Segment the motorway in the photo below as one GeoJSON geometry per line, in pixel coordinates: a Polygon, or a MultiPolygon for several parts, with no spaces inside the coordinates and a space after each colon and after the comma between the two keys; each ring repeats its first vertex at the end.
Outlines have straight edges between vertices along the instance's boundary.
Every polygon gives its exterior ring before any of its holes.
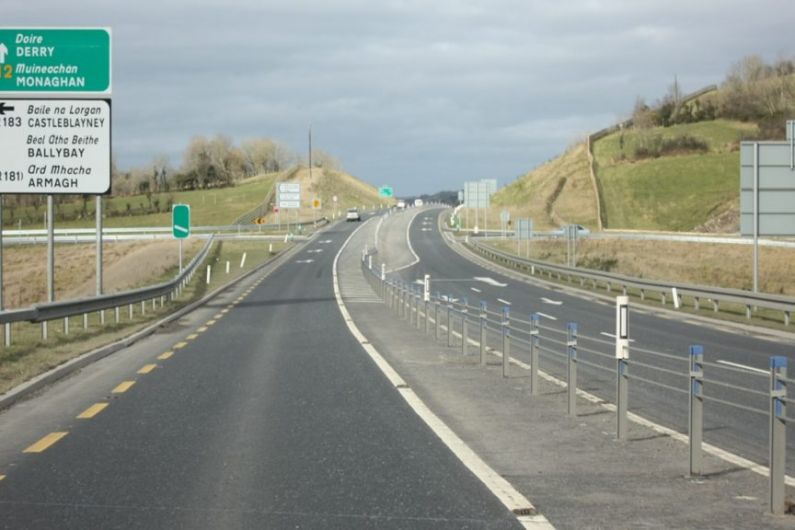
{"type": "Polygon", "coordinates": [[[519,522],[419,419],[371,361],[348,330],[337,307],[332,284],[332,260],[355,227],[339,223],[322,232],[288,262],[268,275],[252,278],[150,338],[90,366],[35,397],[0,414],[0,527],[8,528],[517,528],[519,522]]]}
{"type": "MultiPolygon", "coordinates": [[[[768,405],[768,358],[773,355],[782,355],[794,359],[791,341],[769,340],[742,332],[729,330],[724,326],[692,323],[670,314],[633,307],[630,328],[630,411],[687,434],[688,426],[688,349],[691,344],[702,344],[705,349],[705,360],[713,364],[705,366],[706,393],[704,435],[706,441],[759,463],[767,463],[768,405]],[[723,400],[749,407],[753,410],[729,406],[715,400],[723,400]],[[632,375],[641,377],[649,382],[633,379],[632,375]],[[670,389],[654,383],[662,383],[674,388],[670,389]]],[[[508,305],[513,318],[529,320],[532,312],[541,312],[541,344],[549,349],[558,349],[559,355],[542,354],[541,369],[565,380],[564,348],[558,345],[565,339],[566,322],[577,322],[579,329],[580,387],[607,401],[615,402],[615,361],[612,360],[615,325],[615,305],[588,294],[579,295],[539,282],[517,281],[513,275],[499,274],[497,267],[484,268],[451,249],[444,241],[437,222],[442,210],[427,210],[413,220],[407,234],[414,252],[420,259],[419,263],[396,274],[409,284],[426,274],[431,274],[432,291],[459,301],[466,299],[471,307],[485,301],[491,311],[498,312],[508,305]],[[474,280],[485,277],[491,278],[492,282],[474,280]]],[[[788,427],[788,454],[795,446],[795,425],[788,427]]],[[[524,362],[530,361],[517,344],[511,351],[524,362]]],[[[795,466],[789,458],[788,472],[792,474],[795,466]]],[[[493,333],[492,344],[497,344],[497,336],[493,333]]]]}

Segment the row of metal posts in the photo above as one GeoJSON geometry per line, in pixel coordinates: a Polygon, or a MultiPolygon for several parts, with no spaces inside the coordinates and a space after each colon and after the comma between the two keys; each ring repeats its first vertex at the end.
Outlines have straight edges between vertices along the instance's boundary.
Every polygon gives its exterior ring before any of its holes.
{"type": "MultiPolygon", "coordinates": [[[[788,358],[781,356],[770,357],[769,496],[770,511],[775,514],[783,514],[786,509],[785,498],[786,488],[786,436],[787,372],[788,358]]],[[[689,473],[695,477],[703,473],[703,422],[704,348],[700,345],[691,345],[689,350],[690,360],[689,416],[689,473]]],[[[628,322],[626,318],[627,300],[623,297],[617,297],[617,337],[624,340],[617,340],[616,379],[616,435],[618,440],[626,440],[628,423],[628,387],[629,369],[628,322]]],[[[569,416],[576,416],[577,379],[577,345],[578,327],[576,322],[568,322],[567,327],[567,411],[569,416]]],[[[538,376],[540,341],[540,315],[534,312],[531,316],[530,341],[531,370],[530,379],[531,395],[539,394],[538,376]]],[[[510,352],[510,309],[504,306],[501,320],[502,350],[502,369],[504,378],[509,376],[510,352]]],[[[480,326],[479,333],[480,365],[486,365],[488,322],[487,304],[483,300],[480,304],[480,326]]],[[[466,354],[468,338],[467,317],[468,304],[465,298],[462,313],[462,353],[466,354]]],[[[452,296],[447,297],[447,345],[452,346],[452,296]]],[[[435,337],[439,341],[441,329],[439,314],[441,296],[438,291],[434,303],[435,337]]],[[[387,287],[386,276],[382,274],[383,291],[388,305],[394,306],[394,293],[387,287]]],[[[429,296],[425,300],[425,332],[430,334],[429,296]]],[[[419,304],[416,315],[419,321],[419,304]]],[[[420,295],[416,292],[415,297],[419,300],[420,295]]],[[[401,286],[399,292],[406,292],[401,286]]]]}

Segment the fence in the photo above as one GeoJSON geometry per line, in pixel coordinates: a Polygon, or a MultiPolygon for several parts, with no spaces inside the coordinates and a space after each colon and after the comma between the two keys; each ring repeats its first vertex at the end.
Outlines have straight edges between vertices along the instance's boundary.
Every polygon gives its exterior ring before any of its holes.
{"type": "Polygon", "coordinates": [[[101,321],[104,325],[106,310],[113,309],[116,323],[120,322],[120,308],[127,305],[130,320],[134,315],[134,305],[140,303],[140,311],[144,315],[147,303],[151,303],[152,309],[156,309],[159,303],[162,308],[168,301],[176,300],[191,280],[201,262],[207,257],[214,240],[211,236],[199,252],[182,271],[170,281],[142,288],[111,294],[102,295],[90,298],[39,304],[23,309],[0,312],[0,324],[4,325],[5,347],[12,345],[12,324],[21,322],[42,323],[42,338],[46,340],[48,335],[48,322],[64,318],[64,334],[69,334],[70,317],[82,315],[84,328],[88,326],[88,314],[99,311],[101,321]]]}
{"type": "Polygon", "coordinates": [[[641,394],[658,393],[668,408],[679,405],[682,416],[686,416],[689,450],[689,474],[696,476],[704,474],[703,455],[706,445],[703,441],[705,403],[708,411],[720,412],[723,421],[729,416],[740,426],[754,424],[768,432],[769,451],[769,508],[775,514],[785,513],[785,485],[795,485],[786,475],[786,426],[795,420],[787,416],[787,404],[793,401],[787,395],[787,385],[795,381],[787,377],[787,357],[770,357],[769,372],[759,373],[733,366],[705,360],[705,348],[693,343],[687,352],[665,352],[646,347],[629,338],[628,314],[629,307],[626,297],[618,297],[616,334],[611,339],[582,332],[576,321],[559,328],[545,323],[544,313],[516,314],[506,305],[496,310],[483,301],[472,306],[466,298],[457,299],[451,294],[431,293],[429,277],[421,285],[408,283],[394,276],[387,277],[384,266],[374,266],[375,250],[362,253],[362,270],[371,287],[394,313],[419,332],[460,351],[462,355],[478,354],[480,365],[486,365],[489,354],[500,357],[503,377],[510,377],[517,368],[529,373],[530,395],[539,395],[541,378],[567,388],[566,411],[569,416],[577,416],[578,397],[616,412],[615,435],[618,440],[627,440],[630,398],[642,402],[641,394]],[[578,389],[578,381],[584,381],[593,389],[588,392],[578,389]],[[630,393],[632,386],[643,392],[630,393]]]}

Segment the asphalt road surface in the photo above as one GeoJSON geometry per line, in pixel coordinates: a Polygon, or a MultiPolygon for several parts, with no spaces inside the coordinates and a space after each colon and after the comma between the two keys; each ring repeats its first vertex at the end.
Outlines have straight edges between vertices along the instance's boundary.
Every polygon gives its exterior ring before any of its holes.
{"type": "Polygon", "coordinates": [[[458,461],[412,411],[373,364],[346,328],[335,302],[332,286],[332,264],[335,254],[357,224],[342,224],[330,228],[260,283],[250,282],[251,290],[241,298],[231,293],[114,358],[93,365],[39,396],[0,415],[0,505],[0,528],[169,528],[518,528],[514,516],[458,461]]]}
{"type": "MultiPolygon", "coordinates": [[[[792,345],[783,341],[771,341],[740,332],[731,332],[720,326],[698,325],[682,320],[659,315],[633,307],[630,322],[630,411],[687,434],[688,424],[689,346],[696,343],[705,346],[705,360],[713,364],[705,367],[705,393],[708,398],[704,406],[704,440],[765,465],[768,458],[768,358],[775,354],[795,359],[792,345]],[[633,379],[633,375],[670,386],[675,390],[633,379]],[[725,405],[716,400],[723,400],[749,407],[756,411],[725,405]],[[750,389],[741,390],[728,385],[750,389]]],[[[551,341],[565,341],[566,322],[577,322],[579,330],[579,360],[603,367],[599,369],[579,363],[579,387],[615,403],[615,361],[609,358],[614,355],[615,306],[590,296],[573,296],[557,288],[521,282],[472,262],[451,249],[443,240],[437,222],[441,209],[429,209],[414,218],[409,230],[411,246],[420,259],[419,263],[398,273],[408,283],[430,273],[432,292],[477,306],[484,300],[490,311],[499,312],[507,305],[513,318],[529,320],[532,312],[542,312],[541,346],[560,351],[558,356],[542,355],[541,368],[565,380],[565,348],[551,341]],[[501,286],[474,279],[488,277],[501,286]],[[592,354],[586,350],[596,351],[604,356],[592,354]]],[[[795,425],[788,426],[788,454],[795,448],[795,425]]],[[[518,344],[511,351],[527,362],[518,344]]],[[[795,464],[790,457],[788,467],[789,474],[795,472],[795,464]]]]}

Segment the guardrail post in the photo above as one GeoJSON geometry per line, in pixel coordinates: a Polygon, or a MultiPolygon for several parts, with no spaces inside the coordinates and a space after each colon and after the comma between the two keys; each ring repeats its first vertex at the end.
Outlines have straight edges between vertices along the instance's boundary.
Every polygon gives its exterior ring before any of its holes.
{"type": "Polygon", "coordinates": [[[486,362],[487,340],[487,305],[485,301],[481,301],[480,306],[480,337],[479,341],[480,351],[480,365],[484,366],[488,363],[486,362]]]}
{"type": "Polygon", "coordinates": [[[568,376],[567,385],[568,403],[567,410],[569,416],[576,416],[577,363],[577,325],[574,321],[567,324],[567,358],[568,376]]]}
{"type": "Polygon", "coordinates": [[[103,309],[99,311],[100,320],[100,324],[103,325],[105,324],[105,310],[103,309]]]}
{"type": "Polygon", "coordinates": [[[64,317],[64,334],[67,335],[69,334],[69,316],[65,316],[67,317],[64,317]]]}
{"type": "Polygon", "coordinates": [[[131,321],[134,317],[134,308],[132,303],[131,302],[128,306],[129,321],[130,319],[131,321]]]}
{"type": "Polygon", "coordinates": [[[452,346],[452,296],[448,294],[447,307],[447,318],[446,322],[447,326],[447,346],[450,347],[452,346]]]}
{"type": "Polygon", "coordinates": [[[700,475],[702,471],[703,413],[703,345],[691,345],[689,349],[690,357],[690,381],[689,404],[689,471],[691,476],[700,475]]]}
{"type": "Polygon", "coordinates": [[[463,298],[462,321],[462,354],[467,355],[468,329],[468,324],[467,320],[468,314],[468,301],[466,297],[463,298]]]}
{"type": "Polygon", "coordinates": [[[510,377],[510,372],[509,368],[510,362],[510,310],[508,306],[503,307],[501,327],[502,327],[502,373],[504,378],[510,377]]]}
{"type": "Polygon", "coordinates": [[[11,323],[5,323],[4,328],[4,339],[5,345],[6,347],[10,347],[12,343],[12,336],[11,323]]]}
{"type": "Polygon", "coordinates": [[[437,342],[440,338],[440,332],[441,328],[440,323],[440,294],[437,292],[435,303],[434,315],[435,321],[435,338],[437,342]]]}
{"type": "Polygon", "coordinates": [[[120,321],[120,310],[119,306],[116,306],[114,309],[115,322],[117,325],[120,321]]]}
{"type": "Polygon", "coordinates": [[[88,313],[83,313],[83,329],[88,329],[88,313]]]}
{"type": "MultiPolygon", "coordinates": [[[[424,304],[424,295],[422,290],[418,286],[416,297],[416,329],[421,331],[422,327],[421,312],[421,308],[424,304]]],[[[427,314],[425,316],[427,319],[427,314]]]]}
{"type": "Polygon", "coordinates": [[[430,301],[428,296],[424,301],[425,323],[425,333],[427,336],[430,332],[430,313],[429,315],[430,307],[430,301]]]}
{"type": "Polygon", "coordinates": [[[145,301],[141,301],[141,314],[144,315],[145,315],[145,301]]]}
{"type": "Polygon", "coordinates": [[[531,375],[530,379],[531,395],[538,395],[540,391],[538,380],[539,364],[540,328],[539,330],[540,316],[538,313],[532,313],[531,318],[530,343],[531,363],[531,375]]]}
{"type": "Polygon", "coordinates": [[[420,297],[418,287],[415,285],[412,290],[412,299],[414,307],[413,312],[413,322],[419,329],[419,324],[420,312],[419,307],[420,297]]]}
{"type": "Polygon", "coordinates": [[[43,322],[42,323],[42,339],[46,341],[48,338],[48,329],[47,322],[45,321],[43,322]]]}
{"type": "Polygon", "coordinates": [[[785,479],[786,447],[786,404],[787,390],[786,383],[788,359],[782,356],[772,356],[770,360],[770,408],[769,415],[770,421],[769,444],[770,512],[779,515],[785,513],[785,479]]]}
{"type": "Polygon", "coordinates": [[[399,281],[396,286],[396,306],[395,308],[398,318],[402,318],[402,292],[403,290],[402,281],[399,281]]]}

